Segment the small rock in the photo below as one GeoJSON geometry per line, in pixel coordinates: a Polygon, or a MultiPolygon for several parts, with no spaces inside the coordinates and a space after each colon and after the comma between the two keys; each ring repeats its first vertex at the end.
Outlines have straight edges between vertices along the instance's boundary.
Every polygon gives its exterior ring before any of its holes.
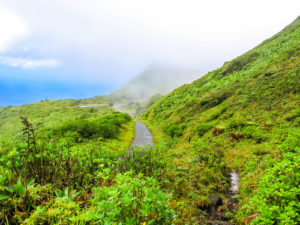
{"type": "Polygon", "coordinates": [[[237,207],[238,202],[239,202],[237,198],[233,197],[234,198],[231,198],[227,204],[227,209],[231,212],[233,212],[237,207]]]}
{"type": "Polygon", "coordinates": [[[239,201],[238,200],[235,196],[234,198],[232,198],[228,201],[235,204],[238,204],[239,201]]]}
{"type": "Polygon", "coordinates": [[[233,212],[235,208],[234,205],[235,204],[230,203],[227,205],[227,209],[231,212],[233,212]]]}
{"type": "Polygon", "coordinates": [[[212,212],[216,211],[219,206],[223,205],[222,199],[218,196],[212,195],[214,196],[209,196],[209,203],[207,205],[199,206],[198,207],[199,209],[204,210],[205,210],[210,213],[211,212],[212,212]]]}
{"type": "Polygon", "coordinates": [[[212,195],[214,196],[209,196],[209,199],[211,203],[210,205],[215,208],[217,208],[219,206],[223,205],[223,204],[222,200],[220,196],[212,195]]]}
{"type": "Polygon", "coordinates": [[[214,220],[216,220],[220,221],[222,217],[222,213],[220,212],[214,212],[212,215],[211,219],[214,220]]]}

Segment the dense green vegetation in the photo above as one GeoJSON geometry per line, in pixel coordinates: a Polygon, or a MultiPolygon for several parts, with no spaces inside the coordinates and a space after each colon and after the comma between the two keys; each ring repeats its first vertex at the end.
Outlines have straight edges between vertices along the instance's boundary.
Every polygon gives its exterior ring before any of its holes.
{"type": "Polygon", "coordinates": [[[172,197],[168,194],[163,192],[154,176],[158,164],[151,150],[147,154],[141,154],[139,150],[135,150],[133,155],[128,155],[127,150],[133,138],[133,122],[128,114],[117,112],[112,108],[102,106],[89,108],[69,107],[75,106],[78,101],[69,101],[48,101],[17,107],[3,108],[2,121],[15,121],[15,126],[7,130],[0,130],[4,134],[10,134],[11,137],[3,138],[0,147],[0,224],[109,224],[120,221],[124,224],[140,224],[140,221],[152,224],[167,224],[173,219],[173,213],[168,203],[172,197]],[[153,163],[153,169],[149,170],[142,159],[153,163]],[[24,114],[39,125],[32,124],[26,117],[19,117],[24,114]],[[136,160],[133,156],[137,154],[141,155],[136,160]]]}
{"type": "Polygon", "coordinates": [[[139,104],[127,102],[126,108],[135,110],[137,114],[144,113],[142,118],[151,130],[155,140],[155,147],[147,146],[128,150],[134,134],[133,122],[129,116],[105,105],[86,108],[73,107],[82,104],[111,103],[112,97],[105,96],[84,100],[45,101],[25,106],[0,108],[0,136],[2,140],[0,146],[0,224],[169,224],[226,224],[229,220],[230,224],[299,224],[300,175],[299,171],[300,155],[300,95],[300,17],[282,31],[253,49],[188,85],[184,85],[165,96],[154,95],[148,103],[139,104]],[[235,197],[230,188],[230,173],[233,169],[239,172],[240,180],[239,191],[235,197]]]}
{"type": "Polygon", "coordinates": [[[244,224],[250,221],[254,224],[299,224],[299,181],[299,165],[300,101],[299,97],[300,85],[300,18],[282,31],[250,51],[225,64],[220,68],[211,72],[189,85],[184,85],[158,100],[144,115],[155,136],[158,145],[170,144],[164,155],[171,159],[174,166],[166,169],[165,176],[172,184],[168,189],[172,191],[176,203],[177,215],[176,224],[187,224],[196,223],[200,220],[205,224],[212,219],[205,206],[210,195],[220,195],[226,206],[230,203],[229,186],[229,173],[231,169],[236,169],[240,174],[239,206],[233,213],[223,206],[219,208],[225,221],[229,219],[235,224],[244,224]],[[257,217],[251,220],[254,213],[257,217]]]}

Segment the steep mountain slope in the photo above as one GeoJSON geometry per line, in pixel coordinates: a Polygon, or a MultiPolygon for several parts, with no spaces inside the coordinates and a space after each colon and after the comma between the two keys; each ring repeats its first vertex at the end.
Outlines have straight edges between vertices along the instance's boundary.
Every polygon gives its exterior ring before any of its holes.
{"type": "Polygon", "coordinates": [[[176,166],[166,174],[174,185],[173,192],[181,212],[177,219],[179,223],[189,223],[212,220],[204,205],[209,204],[208,197],[212,195],[220,195],[227,206],[229,203],[229,181],[228,174],[231,169],[238,170],[241,180],[239,192],[239,207],[235,211],[235,216],[222,206],[218,208],[218,212],[222,212],[222,216],[232,220],[236,224],[251,222],[257,224],[297,224],[299,212],[299,206],[298,202],[300,191],[297,185],[300,181],[298,168],[300,161],[299,151],[300,145],[300,107],[300,16],[293,23],[280,32],[250,51],[226,63],[222,67],[211,72],[190,84],[184,85],[163,97],[150,107],[144,116],[155,135],[157,145],[166,146],[165,154],[176,166]],[[254,220],[249,216],[256,213],[254,220]]]}
{"type": "Polygon", "coordinates": [[[201,76],[201,72],[197,71],[193,71],[180,68],[170,67],[166,66],[152,65],[142,73],[132,79],[126,84],[119,89],[114,92],[109,96],[115,101],[124,102],[136,101],[140,102],[149,100],[154,94],[164,95],[168,93],[174,89],[186,83],[189,83],[201,76]]]}

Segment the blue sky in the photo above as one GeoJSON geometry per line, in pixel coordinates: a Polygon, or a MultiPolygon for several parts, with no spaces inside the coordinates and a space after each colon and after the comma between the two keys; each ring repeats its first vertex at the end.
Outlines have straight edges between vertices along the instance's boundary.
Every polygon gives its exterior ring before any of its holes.
{"type": "Polygon", "coordinates": [[[76,78],[78,79],[71,79],[70,76],[63,76],[66,74],[73,74],[75,77],[79,75],[74,72],[68,71],[63,68],[47,68],[32,70],[26,70],[18,68],[6,66],[0,66],[0,107],[12,105],[19,105],[37,102],[41,100],[48,99],[54,100],[57,99],[67,99],[71,98],[79,99],[91,97],[101,94],[108,94],[120,86],[120,82],[109,82],[90,80],[92,81],[76,78]]]}
{"type": "Polygon", "coordinates": [[[278,32],[299,16],[300,0],[226,0],[100,0],[0,0],[0,106],[25,104],[44,99],[83,98],[108,93],[114,90],[151,64],[156,63],[180,66],[203,71],[207,71],[217,68],[227,61],[254,47],[267,38],[278,32]]]}

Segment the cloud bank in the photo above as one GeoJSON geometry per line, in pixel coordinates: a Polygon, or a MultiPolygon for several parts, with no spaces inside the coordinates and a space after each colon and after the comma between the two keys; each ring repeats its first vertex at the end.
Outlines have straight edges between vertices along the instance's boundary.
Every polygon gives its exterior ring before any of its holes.
{"type": "Polygon", "coordinates": [[[42,67],[56,67],[62,64],[61,63],[61,62],[57,60],[53,59],[39,60],[35,60],[27,58],[22,58],[6,57],[0,56],[0,64],[13,67],[20,67],[24,69],[34,69],[42,67]]]}
{"type": "Polygon", "coordinates": [[[299,13],[300,4],[299,0],[250,0],[246,1],[234,0],[139,0],[58,0],[3,0],[4,4],[0,4],[0,26],[5,35],[0,35],[0,50],[5,54],[18,60],[22,58],[18,64],[23,68],[28,68],[32,64],[41,66],[59,65],[58,61],[63,62],[64,67],[82,72],[89,79],[124,79],[137,73],[152,62],[159,62],[180,65],[197,68],[203,70],[210,70],[219,66],[225,61],[237,56],[248,50],[279,31],[297,17],[299,13]],[[24,62],[24,58],[36,59],[34,61],[24,62]],[[43,61],[39,59],[52,59],[43,61]]]}
{"type": "Polygon", "coordinates": [[[1,33],[0,38],[0,53],[3,52],[8,51],[10,46],[12,46],[18,41],[26,37],[28,30],[27,26],[20,16],[17,14],[12,10],[2,3],[0,1],[0,29],[1,33]]]}

